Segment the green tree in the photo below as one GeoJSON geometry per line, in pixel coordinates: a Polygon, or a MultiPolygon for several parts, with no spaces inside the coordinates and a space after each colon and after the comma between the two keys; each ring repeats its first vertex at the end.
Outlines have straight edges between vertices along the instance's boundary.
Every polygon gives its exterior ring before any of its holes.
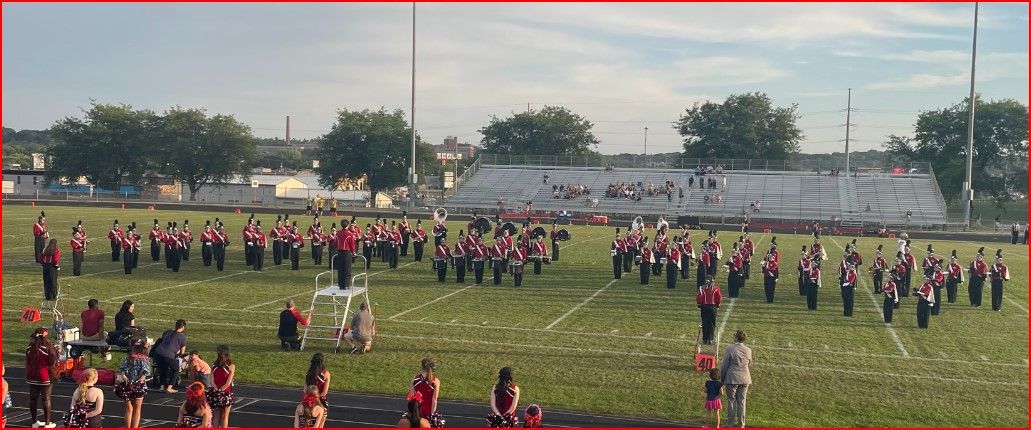
{"type": "MultiPolygon", "coordinates": [[[[316,157],[321,163],[316,170],[321,186],[334,190],[343,180],[367,175],[367,183],[374,199],[377,191],[406,184],[411,155],[411,128],[401,109],[390,112],[382,108],[377,111],[364,110],[360,111],[340,110],[331,131],[321,137],[316,157]]],[[[439,168],[439,162],[435,160],[435,153],[431,145],[423,143],[417,136],[416,167],[419,174],[439,168]]]]}
{"type": "Polygon", "coordinates": [[[546,106],[541,109],[516,114],[504,119],[492,116],[489,124],[479,130],[483,136],[481,143],[485,151],[498,154],[570,155],[585,155],[600,142],[592,133],[593,124],[581,116],[570,112],[567,108],[555,106],[546,106]]]}
{"type": "MultiPolygon", "coordinates": [[[[980,193],[987,193],[999,203],[1009,200],[1008,191],[1026,191],[1028,172],[1028,107],[1011,99],[985,101],[977,97],[974,129],[973,162],[973,188],[980,193]]],[[[942,109],[922,112],[918,117],[913,137],[890,135],[884,146],[891,157],[898,162],[915,161],[930,161],[944,197],[949,200],[960,195],[965,177],[965,167],[968,123],[968,103],[966,99],[961,103],[942,109]]]]}
{"type": "Polygon", "coordinates": [[[51,157],[46,176],[48,182],[63,179],[74,180],[83,176],[91,183],[99,187],[115,190],[123,183],[137,183],[150,166],[151,155],[157,148],[154,131],[157,118],[153,112],[146,110],[134,111],[130,105],[103,104],[92,102],[89,110],[84,112],[85,118],[67,117],[57,122],[49,131],[54,143],[47,147],[46,154],[51,157]]]}
{"type": "Polygon", "coordinates": [[[804,135],[794,122],[800,117],[796,112],[797,106],[776,107],[765,93],[747,93],[729,96],[723,103],[707,102],[703,104],[696,104],[685,112],[673,126],[683,137],[684,156],[692,158],[736,158],[782,160],[799,152],[799,143],[804,135]]]}
{"type": "Polygon", "coordinates": [[[185,109],[176,107],[166,112],[160,119],[160,129],[159,133],[161,153],[165,156],[154,160],[160,171],[170,177],[187,185],[190,192],[190,201],[196,201],[196,194],[202,186],[214,182],[223,182],[237,175],[248,176],[251,161],[255,153],[255,143],[249,127],[241,123],[230,115],[218,115],[208,118],[202,109],[185,109]]]}

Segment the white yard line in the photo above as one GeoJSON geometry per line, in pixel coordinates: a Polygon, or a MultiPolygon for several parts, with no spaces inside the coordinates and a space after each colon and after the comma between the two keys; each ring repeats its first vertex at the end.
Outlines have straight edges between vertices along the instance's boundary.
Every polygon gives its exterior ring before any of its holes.
{"type": "Polygon", "coordinates": [[[388,320],[393,320],[398,317],[422,308],[428,306],[452,296],[467,290],[475,286],[477,284],[470,284],[460,289],[430,301],[409,309],[398,313],[388,318],[388,320]]]}
{"type": "MultiPolygon", "coordinates": [[[[864,280],[863,276],[857,276],[859,286],[869,297],[874,308],[883,322],[884,318],[883,309],[878,303],[876,298],[871,290],[866,288],[863,284],[864,280]]],[[[893,326],[890,323],[884,322],[885,329],[891,336],[894,342],[902,355],[908,357],[909,354],[893,326]]],[[[844,251],[844,248],[833,237],[828,236],[834,244],[844,251]]]]}
{"type": "Polygon", "coordinates": [[[731,298],[728,306],[725,312],[721,321],[720,325],[717,330],[717,339],[722,339],[722,335],[724,331],[730,315],[737,300],[736,298],[731,298]]]}
{"type": "MultiPolygon", "coordinates": [[[[37,265],[38,263],[34,261],[27,261],[23,262],[5,263],[3,265],[4,268],[11,267],[18,267],[32,265],[37,265]]],[[[110,250],[101,252],[91,253],[84,254],[84,257],[102,255],[106,255],[110,256],[111,254],[110,250]]],[[[67,254],[63,254],[67,257],[69,264],[71,261],[71,253],[70,252],[67,254]]],[[[29,256],[25,256],[25,258],[29,258],[29,256]]]]}
{"type": "Polygon", "coordinates": [[[1004,298],[1018,308],[1022,310],[1025,314],[1029,313],[1027,308],[1025,307],[1020,303],[1013,299],[1008,296],[1004,296],[1004,298]]]}
{"type": "Polygon", "coordinates": [[[250,273],[259,273],[252,271],[243,271],[204,280],[197,281],[149,290],[107,299],[111,301],[116,301],[131,297],[157,292],[163,291],[176,288],[209,282],[250,273]]]}
{"type": "Polygon", "coordinates": [[[576,305],[571,309],[547,326],[546,325],[545,330],[549,330],[569,316],[584,306],[595,298],[601,293],[607,289],[620,280],[621,279],[614,279],[600,289],[596,291],[590,296],[580,303],[576,305]]]}

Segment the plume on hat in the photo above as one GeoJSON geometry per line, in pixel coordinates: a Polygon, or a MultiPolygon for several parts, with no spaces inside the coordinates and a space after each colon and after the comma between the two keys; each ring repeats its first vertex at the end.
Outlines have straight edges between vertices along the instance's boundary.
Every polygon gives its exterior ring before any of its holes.
{"type": "Polygon", "coordinates": [[[957,250],[953,249],[955,250],[952,250],[951,255],[952,258],[958,258],[957,254],[957,250]]]}
{"type": "Polygon", "coordinates": [[[984,248],[983,246],[979,248],[977,252],[978,255],[983,257],[984,256],[984,252],[985,246],[984,248]]]}
{"type": "Polygon", "coordinates": [[[930,253],[934,253],[933,246],[932,244],[928,244],[927,248],[927,252],[930,253]]]}
{"type": "Polygon", "coordinates": [[[877,248],[877,251],[880,252],[883,250],[883,244],[879,244],[877,248]]]}
{"type": "Polygon", "coordinates": [[[1001,258],[1003,257],[1002,253],[1002,249],[997,249],[996,256],[996,258],[1001,258]]]}

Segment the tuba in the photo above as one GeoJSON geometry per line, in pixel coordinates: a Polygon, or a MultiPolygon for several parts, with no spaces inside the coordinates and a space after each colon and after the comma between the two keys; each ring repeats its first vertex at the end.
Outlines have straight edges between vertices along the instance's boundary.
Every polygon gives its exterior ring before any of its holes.
{"type": "Polygon", "coordinates": [[[657,221],[656,226],[658,231],[660,232],[664,232],[668,231],[669,225],[667,221],[662,217],[660,216],[657,221]]]}
{"type": "Polygon", "coordinates": [[[433,219],[439,223],[441,223],[445,222],[448,214],[446,209],[442,207],[441,208],[435,209],[433,219]]]}
{"type": "Polygon", "coordinates": [[[644,225],[643,220],[641,216],[637,216],[633,221],[631,227],[631,231],[637,231],[643,229],[644,225]]]}

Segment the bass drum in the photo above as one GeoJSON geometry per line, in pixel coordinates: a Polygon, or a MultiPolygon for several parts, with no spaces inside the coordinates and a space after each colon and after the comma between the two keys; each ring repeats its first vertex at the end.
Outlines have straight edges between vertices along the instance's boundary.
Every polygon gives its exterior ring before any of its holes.
{"type": "Polygon", "coordinates": [[[473,223],[473,228],[475,228],[481,237],[490,232],[492,227],[490,221],[485,217],[478,217],[473,223]]]}
{"type": "Polygon", "coordinates": [[[548,236],[546,230],[542,227],[537,227],[532,230],[532,238],[544,237],[548,236]]]}
{"type": "Polygon", "coordinates": [[[567,241],[571,239],[571,236],[569,232],[565,229],[562,229],[557,232],[558,240],[563,241],[567,241]]]}

